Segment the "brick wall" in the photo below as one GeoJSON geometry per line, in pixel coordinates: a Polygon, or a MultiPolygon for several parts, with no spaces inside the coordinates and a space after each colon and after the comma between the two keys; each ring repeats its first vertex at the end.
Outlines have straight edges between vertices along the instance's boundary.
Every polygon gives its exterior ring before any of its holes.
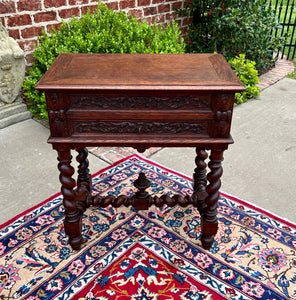
{"type": "MultiPolygon", "coordinates": [[[[21,48],[25,51],[27,63],[30,64],[33,59],[32,54],[34,46],[37,42],[37,37],[43,28],[48,34],[53,26],[57,28],[62,21],[62,19],[67,20],[71,19],[74,15],[78,17],[87,12],[88,7],[93,11],[97,6],[98,1],[90,0],[0,0],[0,15],[2,23],[8,31],[10,36],[18,42],[21,48]]],[[[172,7],[179,8],[183,5],[183,0],[108,0],[102,2],[108,5],[110,9],[121,10],[125,12],[150,23],[156,22],[157,24],[169,22],[173,18],[179,22],[181,30],[185,32],[188,20],[176,18],[172,7]]]]}

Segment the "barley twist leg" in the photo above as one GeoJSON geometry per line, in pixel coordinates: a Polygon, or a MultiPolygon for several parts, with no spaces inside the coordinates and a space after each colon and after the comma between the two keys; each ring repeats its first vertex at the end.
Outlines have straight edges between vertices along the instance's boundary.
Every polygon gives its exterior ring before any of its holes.
{"type": "Polygon", "coordinates": [[[58,167],[60,174],[59,178],[62,185],[61,190],[63,197],[63,204],[65,208],[65,216],[64,223],[65,233],[69,238],[69,243],[73,249],[78,250],[80,249],[82,242],[81,230],[82,228],[82,211],[77,207],[75,199],[77,195],[73,189],[76,183],[72,176],[74,173],[74,169],[71,165],[71,161],[72,157],[69,149],[57,149],[59,162],[58,167]]]}
{"type": "Polygon", "coordinates": [[[79,205],[82,210],[84,210],[89,206],[90,198],[91,200],[91,195],[90,190],[91,192],[92,181],[90,173],[88,168],[89,164],[89,162],[87,158],[88,156],[88,150],[85,148],[77,148],[76,150],[78,153],[76,159],[79,164],[78,169],[77,189],[76,196],[77,205],[79,205]]]}
{"type": "Polygon", "coordinates": [[[217,232],[218,228],[217,210],[219,195],[219,191],[221,184],[220,178],[222,175],[223,171],[221,163],[223,160],[223,154],[224,150],[216,149],[212,149],[210,157],[210,161],[208,165],[211,171],[207,176],[207,179],[209,183],[207,186],[206,191],[208,195],[205,200],[206,208],[202,215],[202,235],[201,239],[204,249],[209,249],[214,241],[214,237],[217,232]]]}
{"type": "Polygon", "coordinates": [[[208,155],[205,149],[206,148],[196,148],[196,153],[197,155],[195,160],[196,168],[194,169],[193,180],[193,191],[194,189],[193,198],[195,200],[194,204],[196,205],[202,215],[203,210],[205,209],[206,205],[204,201],[206,199],[207,195],[206,189],[207,181],[206,173],[207,163],[204,161],[207,159],[208,155]]]}

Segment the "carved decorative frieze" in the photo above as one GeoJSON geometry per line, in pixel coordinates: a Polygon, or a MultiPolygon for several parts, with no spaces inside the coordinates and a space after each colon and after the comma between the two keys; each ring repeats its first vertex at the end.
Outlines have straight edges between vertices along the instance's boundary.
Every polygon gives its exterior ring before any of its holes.
{"type": "Polygon", "coordinates": [[[120,122],[105,122],[101,121],[83,122],[79,122],[73,121],[73,127],[74,133],[117,133],[140,134],[148,134],[152,133],[159,134],[178,134],[182,133],[203,134],[207,134],[207,126],[206,122],[197,124],[196,123],[182,122],[126,122],[128,121],[120,122]]]}
{"type": "Polygon", "coordinates": [[[85,108],[108,109],[179,109],[210,108],[210,97],[207,96],[203,97],[171,97],[137,96],[133,97],[123,96],[103,96],[91,95],[87,96],[79,95],[70,95],[71,104],[71,108],[77,108],[81,109],[85,108]]]}

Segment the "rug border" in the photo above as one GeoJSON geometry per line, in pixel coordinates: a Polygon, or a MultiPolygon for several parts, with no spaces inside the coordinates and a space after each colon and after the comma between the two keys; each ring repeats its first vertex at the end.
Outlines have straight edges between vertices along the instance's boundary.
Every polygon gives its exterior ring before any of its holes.
{"type": "Polygon", "coordinates": [[[16,220],[34,210],[40,207],[48,202],[61,195],[61,192],[59,192],[51,196],[45,200],[40,203],[35,205],[32,207],[20,213],[2,224],[0,224],[0,229],[1,229],[6,226],[7,226],[12,223],[16,220]]]}
{"type": "Polygon", "coordinates": [[[293,222],[270,211],[255,204],[252,204],[241,199],[236,196],[231,195],[224,192],[220,191],[220,194],[232,200],[233,200],[258,211],[278,221],[286,224],[296,229],[296,223],[293,223],[293,222]]]}
{"type": "MultiPolygon", "coordinates": [[[[296,224],[291,221],[265,209],[259,206],[252,204],[234,196],[221,191],[220,192],[221,195],[238,202],[248,207],[256,210],[278,221],[286,224],[296,229],[296,224]]],[[[92,178],[97,176],[102,173],[129,159],[133,157],[136,157],[148,163],[152,163],[152,164],[174,174],[181,176],[186,179],[192,181],[192,179],[186,175],[174,170],[168,168],[164,166],[149,159],[145,158],[140,155],[135,153],[135,154],[130,155],[121,159],[102,169],[91,175],[92,178]]],[[[34,210],[40,207],[55,198],[61,195],[61,192],[58,192],[40,203],[26,210],[0,225],[0,229],[12,223],[16,220],[34,210]]]]}

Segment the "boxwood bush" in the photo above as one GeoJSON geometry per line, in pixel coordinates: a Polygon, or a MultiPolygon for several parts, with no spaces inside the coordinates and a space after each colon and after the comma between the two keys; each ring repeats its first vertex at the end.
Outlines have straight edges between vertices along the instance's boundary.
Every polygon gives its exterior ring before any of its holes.
{"type": "Polygon", "coordinates": [[[228,62],[236,74],[244,85],[246,89],[244,92],[238,93],[235,94],[235,104],[239,104],[249,101],[247,100],[256,96],[260,95],[260,88],[256,86],[259,83],[258,72],[255,67],[255,62],[247,59],[246,58],[244,54],[240,54],[238,57],[230,59],[228,62]]]}
{"type": "Polygon", "coordinates": [[[150,25],[146,22],[140,22],[135,18],[129,16],[122,12],[116,12],[101,4],[99,4],[97,9],[92,13],[89,12],[80,19],[74,17],[69,23],[63,22],[58,30],[54,30],[48,35],[44,32],[39,39],[39,43],[33,54],[35,60],[26,77],[23,84],[24,94],[26,96],[28,108],[37,119],[48,119],[44,94],[34,89],[36,84],[48,69],[60,53],[183,53],[185,50],[185,45],[180,35],[180,31],[175,21],[163,28],[162,26],[150,25]]]}

